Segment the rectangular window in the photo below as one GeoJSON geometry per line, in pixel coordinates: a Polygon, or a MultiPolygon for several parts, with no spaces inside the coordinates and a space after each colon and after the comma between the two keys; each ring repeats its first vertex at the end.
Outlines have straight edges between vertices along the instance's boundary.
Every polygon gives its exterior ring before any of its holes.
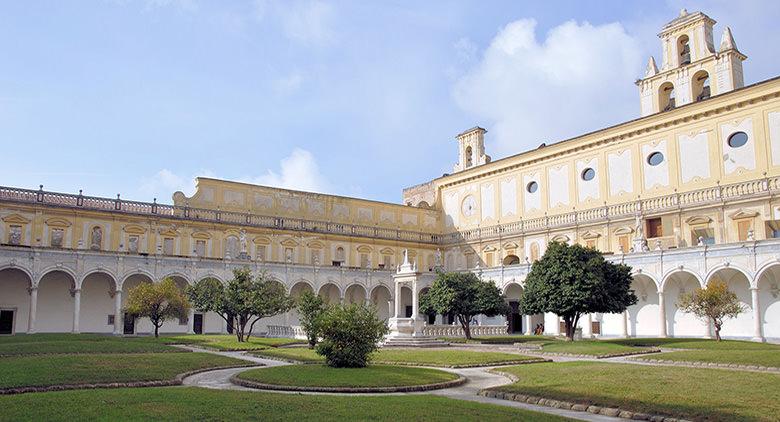
{"type": "Polygon", "coordinates": [[[130,235],[128,239],[128,251],[132,253],[138,253],[139,249],[139,236],[137,235],[130,235]]]}
{"type": "Polygon", "coordinates": [[[205,257],[206,255],[206,241],[204,240],[196,240],[195,245],[195,252],[198,257],[205,257]]]}
{"type": "Polygon", "coordinates": [[[322,260],[321,257],[321,251],[318,249],[312,249],[311,252],[311,262],[309,262],[313,265],[320,265],[322,260]]]}
{"type": "Polygon", "coordinates": [[[61,248],[63,244],[64,233],[63,229],[57,228],[51,229],[50,247],[61,248]]]}
{"type": "Polygon", "coordinates": [[[655,238],[663,236],[663,229],[662,222],[661,218],[650,218],[652,219],[647,219],[646,223],[647,229],[647,238],[655,238]]]}
{"type": "Polygon", "coordinates": [[[595,249],[597,248],[595,239],[588,239],[590,240],[586,240],[586,247],[590,248],[595,249]]]}
{"type": "Polygon", "coordinates": [[[256,248],[256,260],[263,262],[266,261],[266,245],[257,245],[256,248]]]}
{"type": "Polygon", "coordinates": [[[163,243],[163,254],[166,255],[174,255],[175,251],[174,250],[174,239],[172,238],[164,238],[163,243]]]}
{"type": "Polygon", "coordinates": [[[490,252],[488,252],[487,254],[486,252],[485,264],[487,267],[491,267],[494,266],[494,253],[490,252]]]}
{"type": "Polygon", "coordinates": [[[697,228],[692,230],[692,240],[691,245],[695,246],[698,245],[711,245],[715,244],[714,229],[705,227],[703,228],[697,228]]]}
{"type": "Polygon", "coordinates": [[[466,269],[471,269],[475,268],[476,264],[475,254],[466,254],[466,269]]]}
{"type": "Polygon", "coordinates": [[[115,323],[115,315],[111,314],[107,316],[107,325],[114,325],[115,323]]]}
{"type": "Polygon", "coordinates": [[[748,240],[749,234],[750,229],[751,231],[752,221],[750,220],[743,220],[737,222],[738,239],[740,241],[744,241],[748,240]]]}
{"type": "Polygon", "coordinates": [[[592,320],[591,325],[592,334],[596,335],[600,335],[601,333],[601,322],[597,321],[593,321],[592,320]]]}
{"type": "Polygon", "coordinates": [[[363,268],[368,268],[369,266],[369,255],[364,253],[361,253],[360,256],[360,267],[363,268]]]}
{"type": "Polygon", "coordinates": [[[12,245],[21,245],[22,241],[22,226],[18,225],[12,225],[10,226],[8,243],[12,245]]]}
{"type": "Polygon", "coordinates": [[[622,235],[618,237],[618,241],[619,251],[621,251],[624,253],[628,253],[630,249],[630,246],[629,235],[622,235]]]}
{"type": "Polygon", "coordinates": [[[288,247],[284,249],[285,253],[285,262],[290,263],[294,262],[293,261],[293,248],[288,247]]]}
{"type": "Polygon", "coordinates": [[[392,260],[392,255],[383,255],[383,262],[382,264],[383,268],[388,269],[392,268],[393,267],[392,260]]]}

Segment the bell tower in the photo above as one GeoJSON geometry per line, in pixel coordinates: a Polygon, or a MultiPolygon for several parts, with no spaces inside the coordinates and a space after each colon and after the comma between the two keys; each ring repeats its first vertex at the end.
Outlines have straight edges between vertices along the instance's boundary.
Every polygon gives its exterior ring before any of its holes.
{"type": "Polygon", "coordinates": [[[738,51],[729,26],[724,28],[720,45],[716,50],[713,40],[713,27],[716,22],[704,13],[700,12],[689,13],[683,8],[678,17],[666,24],[658,35],[662,42],[662,57],[660,70],[652,56],[649,59],[644,77],[636,82],[640,90],[641,114],[643,116],[670,110],[683,105],[703,100],[744,86],[742,63],[747,57],[738,51]]]}
{"type": "Polygon", "coordinates": [[[454,167],[453,171],[454,173],[484,164],[489,163],[492,158],[485,154],[484,141],[484,135],[487,131],[478,125],[459,134],[456,138],[458,142],[459,152],[459,161],[454,167]]]}

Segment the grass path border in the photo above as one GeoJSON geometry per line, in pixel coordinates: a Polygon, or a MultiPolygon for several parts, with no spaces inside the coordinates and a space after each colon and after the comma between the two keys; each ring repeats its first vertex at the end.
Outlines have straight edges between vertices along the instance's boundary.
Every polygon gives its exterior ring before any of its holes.
{"type": "MultiPolygon", "coordinates": [[[[384,365],[397,366],[426,367],[454,369],[461,369],[504,366],[513,366],[526,364],[543,363],[549,363],[553,360],[542,357],[531,359],[527,359],[515,361],[502,361],[474,364],[450,365],[440,365],[428,363],[390,361],[372,360],[371,363],[384,365]]],[[[321,364],[324,362],[316,361],[305,361],[289,358],[264,354],[261,350],[249,352],[251,355],[266,359],[295,364],[321,364]]]]}
{"type": "MultiPolygon", "coordinates": [[[[658,415],[636,412],[614,407],[608,407],[582,404],[561,400],[550,399],[538,396],[528,395],[520,393],[513,393],[500,391],[488,388],[480,390],[478,395],[491,398],[530,404],[566,410],[588,413],[633,420],[641,420],[657,422],[689,422],[688,420],[674,417],[658,415]]],[[[509,379],[513,382],[517,382],[520,379],[515,375],[494,369],[488,369],[487,372],[503,376],[509,379]]]]}
{"type": "Polygon", "coordinates": [[[457,374],[458,378],[454,380],[429,384],[406,386],[384,387],[332,387],[310,386],[300,386],[269,384],[243,379],[238,377],[239,374],[235,374],[229,378],[231,383],[244,387],[263,390],[276,391],[311,392],[330,393],[387,393],[410,392],[418,392],[436,390],[456,387],[464,384],[468,381],[464,376],[457,374]]]}
{"type": "Polygon", "coordinates": [[[591,354],[580,354],[560,352],[545,352],[543,349],[537,352],[533,352],[533,354],[553,356],[578,358],[593,359],[604,359],[629,356],[650,354],[657,353],[662,353],[661,349],[653,348],[652,349],[611,353],[595,355],[591,354]]]}
{"type": "Polygon", "coordinates": [[[640,357],[639,358],[627,359],[627,361],[650,364],[661,365],[706,368],[728,369],[742,371],[776,374],[774,373],[780,373],[780,367],[771,367],[756,365],[749,365],[729,363],[708,362],[700,361],[689,361],[662,359],[651,359],[640,357]]]}
{"type": "Polygon", "coordinates": [[[178,374],[173,379],[163,380],[138,381],[100,383],[82,383],[60,384],[45,386],[31,386],[0,388],[0,395],[9,395],[40,392],[87,389],[122,388],[154,387],[173,386],[182,385],[184,377],[185,378],[199,373],[220,370],[238,368],[262,367],[266,365],[255,363],[249,363],[237,365],[221,366],[199,369],[178,374]]]}

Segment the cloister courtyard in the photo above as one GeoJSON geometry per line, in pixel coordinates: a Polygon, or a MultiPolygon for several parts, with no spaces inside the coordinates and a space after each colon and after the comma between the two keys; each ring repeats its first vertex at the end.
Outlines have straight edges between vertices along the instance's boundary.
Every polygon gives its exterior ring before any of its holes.
{"type": "Polygon", "coordinates": [[[296,420],[600,420],[640,420],[777,421],[780,414],[780,345],[727,340],[636,338],[627,339],[566,341],[547,336],[513,336],[476,338],[472,340],[446,338],[450,346],[431,348],[380,348],[367,368],[331,368],[322,364],[322,358],[299,340],[255,337],[243,344],[230,335],[178,335],[154,337],[125,337],[90,334],[22,334],[0,338],[0,421],[44,420],[289,420],[293,414],[296,420]]]}

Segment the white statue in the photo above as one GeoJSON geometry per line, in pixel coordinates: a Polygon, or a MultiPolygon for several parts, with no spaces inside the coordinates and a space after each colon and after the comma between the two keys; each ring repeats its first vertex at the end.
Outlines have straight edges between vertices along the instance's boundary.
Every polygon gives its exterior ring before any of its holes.
{"type": "Polygon", "coordinates": [[[243,228],[239,232],[239,239],[241,251],[242,255],[247,253],[247,247],[246,232],[243,228]]]}
{"type": "Polygon", "coordinates": [[[636,215],[635,220],[635,238],[638,239],[643,239],[644,237],[644,232],[642,223],[641,219],[639,215],[636,215]]]}

